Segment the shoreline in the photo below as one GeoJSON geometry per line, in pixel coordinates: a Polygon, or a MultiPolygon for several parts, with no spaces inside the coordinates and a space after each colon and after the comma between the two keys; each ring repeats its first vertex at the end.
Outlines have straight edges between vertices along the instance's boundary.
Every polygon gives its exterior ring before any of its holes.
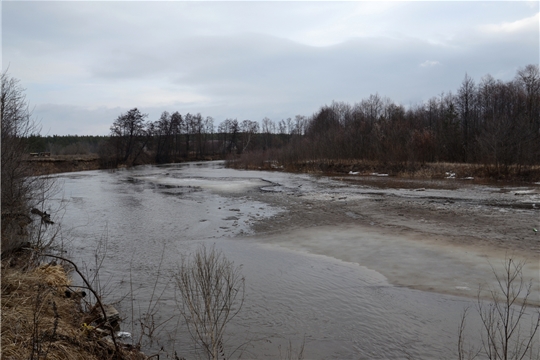
{"type": "MultiPolygon", "coordinates": [[[[392,164],[385,164],[377,162],[360,160],[330,160],[304,161],[286,165],[279,165],[274,161],[267,161],[259,166],[242,162],[242,158],[231,160],[211,157],[202,159],[185,159],[175,163],[199,161],[225,160],[225,167],[240,170],[269,171],[282,171],[290,173],[316,174],[331,177],[341,177],[351,181],[373,177],[386,177],[392,181],[406,182],[408,180],[427,181],[449,179],[477,184],[540,184],[540,165],[530,166],[524,170],[514,166],[510,166],[505,170],[507,174],[502,174],[493,166],[469,163],[446,163],[442,162],[426,163],[392,164]]],[[[100,157],[96,154],[88,154],[86,155],[54,155],[47,157],[28,157],[24,160],[31,165],[33,176],[47,175],[70,172],[111,169],[100,164],[100,157]]],[[[152,162],[133,165],[159,165],[152,162]]]]}
{"type": "Polygon", "coordinates": [[[355,179],[354,186],[360,186],[352,192],[348,182],[334,176],[331,193],[321,194],[296,192],[282,193],[278,196],[265,192],[254,193],[252,198],[286,209],[287,216],[276,216],[269,220],[255,224],[255,230],[265,242],[334,258],[368,267],[384,275],[392,284],[422,290],[475,298],[480,283],[489,283],[494,277],[494,270],[500,271],[506,257],[526,261],[524,276],[532,281],[534,294],[528,299],[536,306],[540,306],[540,281],[539,277],[540,238],[534,230],[540,228],[540,185],[526,185],[529,202],[523,203],[525,195],[511,187],[505,188],[467,183],[457,184],[452,181],[407,180],[407,188],[400,179],[370,178],[365,184],[362,178],[355,179]],[[283,241],[283,233],[288,235],[283,241]]]}
{"type": "Polygon", "coordinates": [[[112,339],[109,331],[99,329],[100,313],[96,306],[86,302],[86,292],[71,284],[71,267],[67,264],[57,264],[56,260],[48,263],[38,263],[29,259],[31,250],[20,250],[3,259],[1,263],[2,287],[2,348],[1,355],[11,359],[27,359],[33,357],[40,358],[45,355],[57,359],[73,359],[78,358],[91,359],[116,358],[124,360],[146,360],[147,356],[135,348],[112,339]]]}
{"type": "Polygon", "coordinates": [[[83,171],[103,169],[102,168],[99,163],[99,157],[96,155],[67,155],[62,156],[38,157],[27,157],[25,161],[29,164],[33,176],[49,175],[61,173],[83,171]]]}

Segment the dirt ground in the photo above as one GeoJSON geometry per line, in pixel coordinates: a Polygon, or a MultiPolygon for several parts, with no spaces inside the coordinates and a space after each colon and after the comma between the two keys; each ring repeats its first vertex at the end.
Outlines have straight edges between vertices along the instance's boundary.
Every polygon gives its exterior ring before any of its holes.
{"type": "MultiPolygon", "coordinates": [[[[290,212],[278,216],[268,223],[260,223],[256,229],[263,232],[274,231],[280,228],[293,228],[309,226],[352,224],[372,227],[376,225],[382,231],[387,231],[411,234],[419,239],[433,240],[459,246],[485,247],[494,251],[515,253],[533,260],[540,260],[540,234],[534,230],[540,228],[540,186],[534,184],[532,193],[538,196],[538,203],[518,202],[520,195],[515,195],[516,201],[498,201],[490,196],[474,198],[430,194],[422,196],[428,189],[451,191],[458,189],[460,184],[441,185],[440,182],[413,180],[393,180],[379,181],[372,179],[339,179],[347,183],[372,186],[383,191],[370,193],[369,189],[361,193],[369,197],[348,196],[340,192],[316,199],[304,195],[288,194],[284,197],[261,193],[261,198],[288,208],[290,212]],[[414,197],[407,197],[384,191],[386,189],[406,189],[419,195],[414,197]]],[[[511,188],[500,188],[501,192],[512,192],[511,188]]],[[[468,189],[467,183],[463,188],[468,189]]]]}
{"type": "Polygon", "coordinates": [[[290,239],[305,238],[297,241],[298,248],[368,266],[385,275],[392,284],[420,289],[476,297],[478,283],[495,271],[500,271],[505,258],[511,257],[525,262],[524,275],[533,282],[532,301],[540,303],[540,228],[540,184],[478,184],[464,180],[418,180],[371,176],[345,176],[332,179],[327,192],[303,191],[302,187],[260,192],[252,195],[260,200],[287,209],[271,219],[254,225],[255,232],[266,235],[270,242],[280,242],[279,236],[285,234],[290,239]]]}

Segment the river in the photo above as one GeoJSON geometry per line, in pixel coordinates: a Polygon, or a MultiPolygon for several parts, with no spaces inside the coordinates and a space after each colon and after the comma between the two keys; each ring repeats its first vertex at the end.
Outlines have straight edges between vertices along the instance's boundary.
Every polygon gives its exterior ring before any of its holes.
{"type": "MultiPolygon", "coordinates": [[[[153,342],[145,341],[145,350],[149,355],[163,347],[170,356],[174,351],[187,358],[195,356],[193,345],[179,312],[173,277],[183,256],[188,256],[201,244],[218,249],[241,270],[246,286],[244,306],[227,329],[226,350],[229,354],[240,347],[231,357],[267,359],[285,358],[289,347],[296,352],[304,342],[304,359],[456,359],[458,328],[464,308],[474,307],[478,283],[490,275],[490,265],[428,242],[420,243],[408,241],[409,233],[390,235],[395,228],[375,229],[378,221],[346,206],[376,201],[378,189],[323,177],[275,172],[238,171],[224,168],[223,162],[210,162],[138,167],[113,171],[89,171],[56,176],[64,190],[56,199],[63,226],[62,244],[91,277],[99,269],[100,289],[107,303],[115,303],[125,319],[122,327],[137,339],[140,324],[137,320],[151,313],[155,325],[162,325],[155,332],[153,342]],[[332,219],[338,215],[350,219],[336,224],[332,219]],[[332,210],[326,207],[333,200],[332,210]],[[310,218],[318,211],[318,217],[310,218]]],[[[472,344],[479,345],[479,320],[474,311],[469,311],[467,338],[472,344]]],[[[418,193],[402,189],[385,195],[404,199],[418,193]]],[[[527,271],[535,274],[537,264],[527,271]]]]}

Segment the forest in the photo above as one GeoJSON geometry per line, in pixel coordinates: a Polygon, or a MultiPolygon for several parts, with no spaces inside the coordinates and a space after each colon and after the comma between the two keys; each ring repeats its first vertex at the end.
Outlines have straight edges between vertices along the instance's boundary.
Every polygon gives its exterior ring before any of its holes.
{"type": "Polygon", "coordinates": [[[540,165],[540,73],[538,65],[531,64],[518,69],[513,80],[505,82],[487,74],[477,82],[466,74],[457,90],[444,92],[422,103],[406,107],[378,94],[373,94],[353,104],[333,101],[330,105],[325,105],[310,116],[298,115],[294,117],[275,121],[266,117],[260,121],[227,119],[216,126],[214,118],[196,113],[163,112],[158,120],[149,121],[148,116],[136,108],[119,115],[110,128],[109,136],[69,136],[29,137],[30,148],[36,151],[49,151],[55,154],[73,154],[98,153],[103,167],[128,166],[145,163],[166,163],[198,159],[228,158],[230,166],[246,168],[269,168],[269,163],[292,168],[305,162],[336,161],[367,161],[382,167],[414,168],[425,163],[462,163],[483,165],[499,178],[514,172],[526,173],[532,166],[540,165]]]}

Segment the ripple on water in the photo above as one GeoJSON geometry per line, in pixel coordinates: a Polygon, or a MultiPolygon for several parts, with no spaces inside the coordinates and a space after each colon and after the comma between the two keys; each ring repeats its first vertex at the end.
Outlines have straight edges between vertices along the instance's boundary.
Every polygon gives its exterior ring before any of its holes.
{"type": "MultiPolygon", "coordinates": [[[[264,219],[282,210],[242,197],[226,196],[230,191],[267,186],[269,181],[292,189],[305,181],[310,192],[314,186],[306,176],[264,173],[266,181],[260,180],[261,173],[222,170],[212,165],[165,166],[163,174],[156,174],[156,167],[145,167],[123,172],[95,172],[95,177],[66,178],[66,193],[84,199],[84,206],[70,203],[63,222],[74,227],[76,257],[92,264],[97,242],[106,233],[108,249],[103,267],[113,299],[120,299],[134,289],[138,308],[146,310],[158,275],[162,302],[159,316],[164,319],[178,312],[174,291],[169,282],[182,255],[191,253],[200,243],[213,244],[238,265],[246,278],[246,302],[240,314],[231,325],[229,333],[230,344],[241,344],[247,339],[251,340],[247,357],[274,358],[279,355],[279,347],[286,349],[290,339],[296,347],[305,339],[305,357],[311,359],[345,358],[400,359],[407,357],[418,359],[452,358],[461,312],[470,302],[463,299],[392,286],[379,274],[366,268],[329,257],[257,243],[259,239],[246,237],[234,240],[226,237],[250,229],[244,221],[255,217],[264,219]],[[171,196],[144,186],[140,182],[176,186],[197,186],[203,190],[185,197],[171,196]],[[118,181],[130,176],[138,178],[138,182],[118,181]],[[238,227],[231,226],[231,221],[238,221],[238,227]],[[234,228],[230,233],[220,227],[234,228]],[[228,209],[239,209],[233,213],[228,209]]],[[[181,354],[191,353],[192,345],[181,321],[176,346],[181,354]]],[[[131,304],[127,297],[119,304],[125,313],[130,314],[131,304]]],[[[164,328],[169,335],[174,330],[172,323],[164,328]]],[[[314,232],[312,242],[321,241],[314,232]]]]}

